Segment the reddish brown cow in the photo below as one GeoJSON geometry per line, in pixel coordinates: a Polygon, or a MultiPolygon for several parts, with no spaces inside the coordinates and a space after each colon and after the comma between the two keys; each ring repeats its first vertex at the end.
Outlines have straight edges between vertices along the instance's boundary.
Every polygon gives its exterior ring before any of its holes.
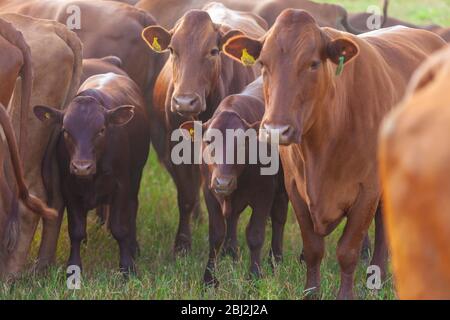
{"type": "Polygon", "coordinates": [[[61,183],[64,202],[68,212],[69,235],[71,242],[71,247],[68,265],[76,265],[81,267],[80,244],[86,237],[86,220],[88,211],[102,205],[110,207],[109,228],[120,247],[120,270],[126,274],[135,271],[134,259],[138,249],[136,234],[136,218],[138,207],[138,193],[143,169],[147,159],[150,144],[148,119],[141,92],[136,84],[129,77],[110,73],[92,76],[82,84],[77,95],[64,112],[44,106],[38,106],[33,109],[37,118],[48,125],[59,124],[62,128],[60,132],[61,138],[56,150],[61,176],[61,183]]]}
{"type": "MultiPolygon", "coordinates": [[[[46,104],[61,108],[75,95],[79,87],[79,80],[81,73],[81,43],[74,33],[69,31],[65,26],[54,21],[37,19],[15,14],[1,14],[0,17],[13,24],[14,27],[22,33],[31,51],[33,76],[33,82],[31,96],[31,105],[46,104]]],[[[44,127],[30,112],[24,120],[33,143],[28,143],[26,152],[23,160],[25,180],[31,192],[50,204],[54,208],[60,208],[61,200],[57,178],[51,181],[42,176],[42,163],[53,128],[44,127]],[[53,185],[53,189],[58,191],[51,195],[46,190],[46,185],[53,185]]],[[[8,242],[13,244],[2,262],[5,262],[5,273],[9,276],[15,276],[22,270],[26,262],[33,237],[39,221],[39,217],[30,214],[26,208],[20,206],[17,214],[9,216],[9,224],[15,227],[7,229],[19,231],[11,233],[8,242]]],[[[45,266],[54,260],[59,229],[60,219],[52,220],[43,220],[43,229],[39,251],[38,266],[45,266]]],[[[20,101],[21,92],[16,87],[9,107],[11,119],[14,128],[18,130],[22,123],[20,101]]],[[[12,191],[15,187],[15,178],[10,176],[13,170],[9,161],[5,161],[4,167],[7,183],[12,191]]],[[[56,168],[56,162],[50,166],[56,168]]],[[[9,155],[4,158],[9,160],[9,155]]],[[[2,209],[0,215],[4,214],[2,209]]]]}
{"type": "Polygon", "coordinates": [[[96,58],[88,59],[83,59],[83,71],[81,79],[81,84],[90,77],[94,75],[109,73],[111,72],[120,75],[127,76],[127,74],[122,68],[122,63],[121,59],[115,56],[109,56],[98,59],[96,58]]]}
{"type": "MultiPolygon", "coordinates": [[[[267,34],[258,40],[243,36],[232,38],[225,46],[225,53],[238,60],[245,50],[261,63],[263,70],[266,110],[261,126],[260,139],[269,139],[275,131],[278,135],[287,191],[297,216],[302,233],[307,270],[306,289],[320,288],[320,265],[324,252],[324,237],[330,233],[346,218],[346,225],[337,247],[337,257],[341,271],[341,280],[338,298],[346,299],[353,298],[354,273],[363,239],[372,221],[381,197],[376,159],[377,136],[379,124],[384,116],[401,98],[410,77],[417,66],[430,54],[445,44],[442,39],[430,32],[399,27],[366,34],[359,37],[328,28],[320,28],[309,13],[299,10],[286,10],[280,15],[275,24],[267,34]]],[[[386,252],[381,228],[377,228],[376,243],[372,264],[379,266],[385,274],[386,252]]]]}
{"type": "MultiPolygon", "coordinates": [[[[253,127],[253,123],[259,123],[264,113],[264,102],[261,77],[244,89],[242,93],[229,96],[223,100],[210,120],[203,124],[203,134],[212,129],[220,131],[224,137],[222,149],[216,150],[216,154],[221,154],[224,159],[217,159],[218,163],[207,164],[203,163],[201,167],[202,175],[205,182],[204,189],[204,194],[209,213],[209,238],[210,246],[209,257],[204,276],[204,283],[218,286],[218,281],[214,275],[217,254],[219,253],[222,245],[225,240],[224,252],[229,254],[236,260],[238,259],[237,236],[237,227],[239,216],[248,205],[252,208],[252,215],[246,230],[247,242],[251,252],[250,273],[257,277],[261,277],[261,252],[264,241],[265,228],[268,217],[272,219],[272,243],[270,258],[278,262],[282,260],[282,247],[284,226],[286,221],[288,205],[288,199],[283,180],[283,172],[281,168],[276,175],[261,175],[262,162],[250,163],[250,152],[258,152],[248,144],[257,142],[257,134],[253,127]],[[227,130],[235,130],[237,136],[233,136],[233,150],[228,150],[227,130]],[[237,164],[237,154],[242,142],[244,147],[240,152],[246,153],[245,164],[237,164]],[[234,164],[225,162],[229,151],[234,152],[234,164]],[[250,140],[253,131],[255,140],[250,140]],[[247,134],[249,138],[245,141],[247,134]]],[[[188,130],[193,129],[193,121],[184,123],[181,127],[188,130]]],[[[207,148],[207,143],[203,140],[203,149],[207,148]]]]}
{"type": "Polygon", "coordinates": [[[416,73],[401,104],[385,119],[381,130],[379,151],[380,169],[386,207],[385,216],[388,238],[391,250],[394,277],[399,299],[450,299],[450,205],[449,198],[450,190],[449,177],[450,151],[447,138],[450,134],[450,47],[431,57],[416,73]]]}
{"type": "Polygon", "coordinates": [[[250,14],[241,14],[222,7],[207,12],[198,10],[189,11],[170,32],[159,26],[150,26],[144,30],[143,37],[150,47],[157,52],[171,51],[171,56],[162,71],[156,83],[154,96],[155,116],[152,123],[152,140],[159,157],[169,171],[177,186],[180,215],[180,222],[175,243],[175,252],[189,250],[191,243],[190,218],[192,211],[198,211],[200,178],[198,165],[185,164],[174,166],[170,158],[171,150],[175,143],[169,140],[173,130],[177,129],[186,120],[194,118],[206,121],[210,118],[222,99],[231,94],[240,92],[246,85],[254,80],[256,73],[253,69],[245,68],[240,64],[222,55],[222,45],[232,36],[243,32],[257,36],[261,36],[265,31],[257,19],[253,19],[250,14]]]}

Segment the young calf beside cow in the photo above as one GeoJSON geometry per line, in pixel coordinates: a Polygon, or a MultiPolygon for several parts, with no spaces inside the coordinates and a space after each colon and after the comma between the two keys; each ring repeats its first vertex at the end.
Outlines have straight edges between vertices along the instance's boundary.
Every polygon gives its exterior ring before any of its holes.
{"type": "Polygon", "coordinates": [[[109,226],[112,234],[119,244],[120,254],[120,270],[125,274],[136,271],[134,261],[138,246],[136,236],[136,218],[138,207],[138,195],[142,172],[148,156],[150,139],[148,117],[139,88],[130,78],[112,73],[91,76],[81,86],[77,95],[63,112],[46,106],[36,106],[34,110],[36,117],[48,125],[55,124],[61,126],[60,139],[56,149],[60,170],[64,203],[67,208],[71,248],[68,265],[76,265],[81,267],[80,246],[82,240],[86,238],[86,217],[89,210],[102,206],[110,206],[110,215],[109,226]]]}
{"type": "MultiPolygon", "coordinates": [[[[223,100],[210,120],[202,124],[203,140],[203,151],[209,146],[207,130],[216,130],[224,137],[219,150],[214,150],[215,160],[208,163],[202,162],[201,171],[204,182],[204,195],[209,214],[209,240],[210,246],[209,257],[204,276],[204,280],[206,284],[217,286],[218,281],[214,274],[217,255],[225,241],[224,252],[230,254],[237,260],[237,227],[239,216],[249,205],[252,209],[252,215],[246,230],[247,242],[251,252],[250,273],[257,277],[261,277],[261,252],[264,242],[265,228],[267,220],[271,216],[272,224],[272,245],[269,257],[277,262],[282,260],[282,247],[284,226],[286,221],[288,205],[288,199],[284,184],[282,168],[274,175],[263,175],[261,171],[262,165],[259,159],[253,164],[248,160],[258,151],[255,145],[249,145],[257,142],[257,135],[255,130],[254,141],[247,133],[260,123],[264,112],[264,101],[262,89],[262,78],[260,77],[244,89],[243,93],[229,96],[223,100]],[[238,156],[240,152],[245,155],[245,161],[238,162],[238,156]],[[234,140],[229,142],[227,133],[230,129],[235,133],[230,138],[234,140]],[[232,157],[228,156],[229,151],[233,153],[232,157]]],[[[181,128],[191,132],[194,128],[194,121],[182,123],[181,128]]]]}

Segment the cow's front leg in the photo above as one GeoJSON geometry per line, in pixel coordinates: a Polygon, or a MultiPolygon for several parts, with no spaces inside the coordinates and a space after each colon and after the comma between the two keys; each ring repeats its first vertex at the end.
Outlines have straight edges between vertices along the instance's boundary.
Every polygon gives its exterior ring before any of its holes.
{"type": "Polygon", "coordinates": [[[261,205],[254,207],[253,212],[248,225],[246,229],[246,233],[247,243],[249,247],[251,260],[250,265],[250,274],[258,279],[262,276],[261,265],[261,251],[264,243],[265,235],[265,229],[268,217],[270,213],[270,204],[265,203],[261,203],[261,205]]]}
{"type": "Polygon", "coordinates": [[[68,223],[69,235],[71,244],[70,255],[67,265],[70,266],[74,265],[82,268],[82,263],[80,253],[80,249],[81,243],[86,237],[86,230],[87,210],[79,206],[74,204],[74,205],[67,205],[68,213],[68,223]]]}
{"type": "Polygon", "coordinates": [[[337,298],[340,299],[354,299],[354,294],[353,290],[354,284],[354,275],[356,267],[360,257],[361,248],[371,222],[375,214],[378,199],[370,199],[370,196],[362,193],[357,201],[347,215],[347,221],[342,235],[338,243],[336,255],[340,266],[341,276],[341,280],[339,292],[337,298]]]}
{"type": "Polygon", "coordinates": [[[231,256],[234,261],[237,261],[239,256],[238,252],[237,230],[239,218],[239,213],[233,211],[231,215],[226,219],[227,224],[226,225],[226,236],[224,246],[222,251],[223,255],[227,255],[231,256]]]}
{"type": "Polygon", "coordinates": [[[174,254],[183,254],[191,250],[191,217],[193,212],[199,202],[200,176],[198,165],[188,165],[182,164],[173,167],[174,178],[177,189],[177,194],[180,217],[179,224],[174,246],[174,254]]]}
{"type": "Polygon", "coordinates": [[[133,274],[136,272],[134,257],[136,253],[136,237],[134,224],[136,218],[137,204],[136,200],[130,200],[125,192],[118,192],[114,197],[110,209],[110,229],[113,236],[118,243],[120,256],[119,267],[123,275],[127,277],[130,273],[133,274]]]}
{"type": "Polygon", "coordinates": [[[271,209],[272,236],[272,240],[270,253],[269,257],[270,263],[274,268],[274,263],[279,263],[282,261],[283,251],[283,242],[284,228],[286,223],[288,210],[288,204],[289,200],[287,194],[284,192],[278,192],[275,196],[274,202],[271,209]]]}
{"type": "Polygon", "coordinates": [[[219,283],[214,274],[215,273],[217,256],[220,250],[225,238],[226,228],[225,219],[223,215],[219,204],[214,196],[209,189],[205,186],[204,194],[205,200],[207,206],[209,219],[209,255],[207,264],[205,269],[204,278],[204,283],[209,286],[217,287],[219,283]]]}

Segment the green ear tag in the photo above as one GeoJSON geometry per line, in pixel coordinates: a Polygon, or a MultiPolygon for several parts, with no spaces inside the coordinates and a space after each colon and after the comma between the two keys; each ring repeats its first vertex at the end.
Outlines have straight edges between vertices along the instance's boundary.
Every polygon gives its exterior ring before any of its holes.
{"type": "Polygon", "coordinates": [[[254,65],[256,61],[254,57],[250,54],[248,53],[247,49],[243,49],[241,59],[240,59],[242,63],[246,66],[250,66],[254,65]]]}
{"type": "Polygon", "coordinates": [[[345,57],[343,56],[342,55],[339,59],[339,63],[337,68],[336,71],[336,76],[340,76],[342,74],[344,67],[345,57]]]}
{"type": "Polygon", "coordinates": [[[158,39],[159,38],[155,37],[153,39],[152,47],[155,51],[160,52],[162,51],[162,49],[158,41],[158,39]]]}

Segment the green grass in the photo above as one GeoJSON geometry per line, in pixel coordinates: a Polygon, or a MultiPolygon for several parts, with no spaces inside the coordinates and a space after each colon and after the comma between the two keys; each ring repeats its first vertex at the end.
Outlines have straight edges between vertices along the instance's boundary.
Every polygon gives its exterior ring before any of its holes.
{"type": "MultiPolygon", "coordinates": [[[[63,225],[57,255],[57,264],[44,275],[26,274],[12,285],[0,284],[0,300],[7,299],[300,299],[304,297],[303,288],[305,277],[305,266],[297,261],[302,247],[299,228],[291,209],[285,231],[284,254],[284,262],[272,273],[268,265],[264,265],[264,278],[258,281],[248,281],[249,252],[245,241],[244,230],[249,218],[248,209],[242,216],[239,227],[239,244],[241,251],[240,262],[233,263],[230,258],[219,259],[217,275],[221,284],[218,289],[205,289],[202,284],[202,277],[208,252],[208,229],[206,221],[193,226],[193,250],[188,256],[174,260],[172,254],[172,247],[178,221],[178,212],[176,202],[176,193],[173,183],[152,152],[142,183],[138,221],[138,238],[141,248],[141,256],[137,259],[138,276],[126,282],[118,272],[118,249],[115,241],[107,231],[95,223],[95,216],[91,214],[88,225],[88,240],[82,249],[84,268],[83,280],[81,290],[71,291],[66,288],[65,275],[65,265],[68,254],[69,243],[66,219],[63,225]]],[[[394,16],[417,23],[437,23],[450,26],[450,2],[446,0],[392,0],[390,13],[394,16]]],[[[322,289],[320,299],[335,299],[339,284],[339,268],[335,255],[336,244],[342,230],[342,224],[334,233],[327,238],[327,249],[322,265],[322,289]]],[[[391,275],[378,293],[365,288],[365,270],[367,265],[360,262],[356,276],[356,294],[359,299],[395,299],[391,275]]],[[[369,4],[377,4],[376,0],[369,1],[333,0],[353,11],[365,10],[369,4]]],[[[268,226],[264,251],[264,261],[267,255],[271,229],[268,226]]],[[[39,237],[39,232],[33,244],[32,257],[36,256],[39,237]]]]}

